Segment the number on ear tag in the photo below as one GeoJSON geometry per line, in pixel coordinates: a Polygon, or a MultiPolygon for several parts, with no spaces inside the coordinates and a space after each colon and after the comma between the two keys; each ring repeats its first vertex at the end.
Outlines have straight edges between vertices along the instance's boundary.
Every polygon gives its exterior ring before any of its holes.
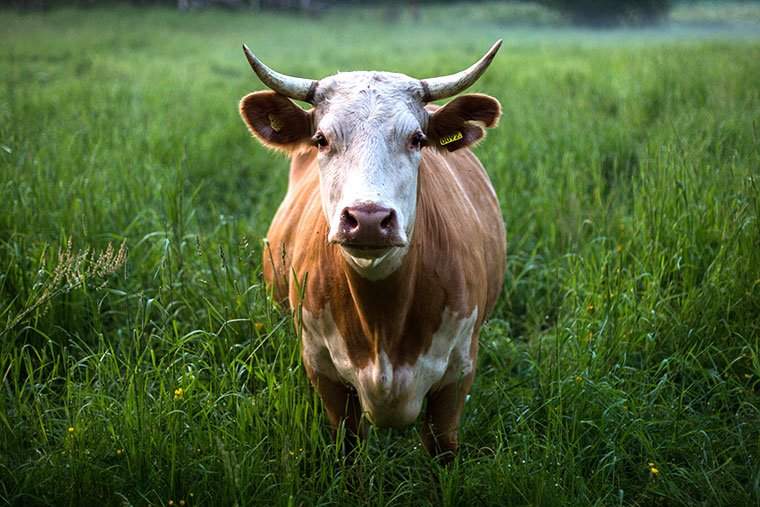
{"type": "Polygon", "coordinates": [[[461,139],[463,138],[463,134],[461,132],[457,132],[453,134],[448,136],[443,137],[439,140],[441,146],[446,145],[461,139]]]}

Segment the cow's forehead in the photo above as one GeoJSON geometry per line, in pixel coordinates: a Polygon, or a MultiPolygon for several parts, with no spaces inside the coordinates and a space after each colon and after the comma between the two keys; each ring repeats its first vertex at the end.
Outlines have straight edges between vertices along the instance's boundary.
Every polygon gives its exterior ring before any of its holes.
{"type": "Polygon", "coordinates": [[[406,97],[410,99],[420,100],[423,92],[422,86],[418,80],[399,73],[368,71],[356,71],[354,72],[341,72],[320,80],[317,90],[317,100],[324,99],[331,100],[338,97],[355,95],[362,90],[371,90],[379,95],[393,97],[406,97]]]}
{"type": "Polygon", "coordinates": [[[424,105],[421,99],[423,91],[418,80],[402,74],[385,72],[360,71],[340,73],[320,80],[316,95],[318,120],[326,116],[339,123],[368,122],[375,124],[384,123],[395,123],[400,120],[407,124],[412,118],[416,118],[419,124],[425,123],[424,105]]]}

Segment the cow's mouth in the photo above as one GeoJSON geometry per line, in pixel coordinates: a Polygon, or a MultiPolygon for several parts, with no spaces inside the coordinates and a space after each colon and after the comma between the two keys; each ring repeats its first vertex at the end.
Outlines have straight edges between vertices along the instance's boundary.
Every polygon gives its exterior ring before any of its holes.
{"type": "Polygon", "coordinates": [[[328,242],[336,244],[350,253],[352,252],[363,253],[367,256],[367,254],[372,254],[381,255],[395,248],[401,248],[407,246],[407,242],[396,236],[392,237],[378,238],[379,241],[352,241],[348,239],[336,238],[328,242]]]}
{"type": "Polygon", "coordinates": [[[381,250],[390,248],[396,245],[364,245],[358,244],[344,243],[340,245],[346,248],[361,250],[381,250]]]}
{"type": "Polygon", "coordinates": [[[346,243],[338,243],[347,253],[353,257],[372,259],[382,257],[392,249],[400,245],[385,244],[381,245],[370,245],[346,243]]]}

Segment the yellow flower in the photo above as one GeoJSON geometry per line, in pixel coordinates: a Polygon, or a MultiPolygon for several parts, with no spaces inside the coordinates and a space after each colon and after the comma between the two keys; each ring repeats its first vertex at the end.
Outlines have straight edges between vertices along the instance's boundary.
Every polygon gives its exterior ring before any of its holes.
{"type": "Polygon", "coordinates": [[[594,309],[594,305],[592,304],[588,304],[587,307],[587,311],[590,313],[592,313],[594,309]]]}
{"type": "Polygon", "coordinates": [[[174,391],[174,399],[180,399],[184,397],[185,392],[183,388],[176,388],[174,391]]]}
{"type": "Polygon", "coordinates": [[[260,322],[256,322],[254,325],[256,331],[258,332],[262,331],[265,326],[264,323],[260,322]]]}
{"type": "Polygon", "coordinates": [[[649,471],[652,476],[657,476],[660,472],[655,463],[651,462],[649,462],[648,465],[649,471]]]}
{"type": "Polygon", "coordinates": [[[583,379],[581,376],[577,375],[576,374],[575,381],[575,382],[579,384],[582,383],[583,379]]]}
{"type": "Polygon", "coordinates": [[[68,433],[73,434],[75,431],[75,427],[71,426],[69,427],[68,428],[68,433]]]}

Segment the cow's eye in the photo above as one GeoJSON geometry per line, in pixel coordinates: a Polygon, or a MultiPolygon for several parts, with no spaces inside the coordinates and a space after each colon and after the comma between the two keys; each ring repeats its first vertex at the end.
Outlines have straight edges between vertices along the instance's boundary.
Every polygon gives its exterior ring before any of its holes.
{"type": "Polygon", "coordinates": [[[314,145],[321,149],[321,148],[325,148],[329,145],[328,141],[322,132],[317,132],[312,138],[314,145]]]}
{"type": "Polygon", "coordinates": [[[427,138],[424,133],[418,130],[411,136],[410,141],[411,146],[416,149],[419,149],[427,144],[427,138]]]}

